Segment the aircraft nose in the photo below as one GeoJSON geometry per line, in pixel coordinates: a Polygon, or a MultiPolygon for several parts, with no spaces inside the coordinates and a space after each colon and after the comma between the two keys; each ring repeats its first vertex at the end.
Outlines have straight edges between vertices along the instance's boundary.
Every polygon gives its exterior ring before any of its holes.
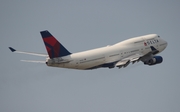
{"type": "Polygon", "coordinates": [[[163,51],[167,46],[168,45],[167,41],[163,40],[163,51]]]}
{"type": "Polygon", "coordinates": [[[165,47],[167,47],[168,44],[167,41],[164,40],[165,47]]]}

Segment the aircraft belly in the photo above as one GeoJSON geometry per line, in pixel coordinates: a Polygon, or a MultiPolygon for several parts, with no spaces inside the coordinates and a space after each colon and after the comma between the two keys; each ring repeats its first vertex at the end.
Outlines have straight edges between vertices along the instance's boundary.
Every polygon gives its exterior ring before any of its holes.
{"type": "Polygon", "coordinates": [[[104,64],[104,59],[102,59],[97,61],[93,61],[82,63],[81,62],[78,66],[78,69],[86,69],[98,66],[99,65],[104,64]]]}
{"type": "Polygon", "coordinates": [[[89,62],[85,63],[77,63],[79,64],[75,63],[71,63],[57,64],[53,64],[49,66],[55,67],[64,68],[77,69],[85,69],[93,67],[98,65],[102,63],[98,62],[100,63],[94,62],[89,62]]]}

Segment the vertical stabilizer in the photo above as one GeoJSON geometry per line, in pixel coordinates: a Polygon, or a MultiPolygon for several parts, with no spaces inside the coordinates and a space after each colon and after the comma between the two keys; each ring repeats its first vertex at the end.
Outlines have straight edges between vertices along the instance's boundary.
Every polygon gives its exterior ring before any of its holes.
{"type": "Polygon", "coordinates": [[[56,38],[52,35],[46,30],[47,31],[42,31],[40,32],[45,45],[47,51],[50,58],[54,58],[66,56],[71,54],[60,42],[59,43],[57,39],[56,41],[56,38]]]}

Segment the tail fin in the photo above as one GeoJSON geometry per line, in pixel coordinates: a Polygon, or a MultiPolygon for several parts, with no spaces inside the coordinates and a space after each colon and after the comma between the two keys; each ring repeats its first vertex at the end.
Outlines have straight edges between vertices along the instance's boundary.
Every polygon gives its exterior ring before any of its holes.
{"type": "Polygon", "coordinates": [[[47,31],[42,31],[40,32],[45,45],[47,51],[50,58],[54,58],[59,57],[66,56],[71,54],[63,45],[58,42],[58,40],[56,40],[56,38],[52,35],[46,30],[47,31]]]}

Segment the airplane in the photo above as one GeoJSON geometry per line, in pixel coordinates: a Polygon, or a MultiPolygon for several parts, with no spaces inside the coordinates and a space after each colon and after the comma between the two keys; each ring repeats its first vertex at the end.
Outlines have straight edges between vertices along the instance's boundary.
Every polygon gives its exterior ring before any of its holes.
{"type": "Polygon", "coordinates": [[[56,67],[73,69],[86,70],[100,68],[115,68],[113,67],[123,68],[127,67],[130,63],[135,64],[133,63],[141,61],[146,65],[154,65],[162,63],[163,59],[161,56],[157,56],[157,54],[163,51],[167,46],[167,42],[160,37],[160,36],[156,34],[152,34],[131,38],[115,44],[95,49],[85,51],[76,53],[72,53],[67,50],[49,31],[45,30],[46,31],[41,31],[40,33],[48,54],[43,54],[28,52],[20,51],[13,49],[15,48],[9,47],[9,48],[12,52],[26,54],[40,56],[46,57],[46,61],[20,60],[27,62],[44,63],[48,66],[52,67],[56,67]]]}

